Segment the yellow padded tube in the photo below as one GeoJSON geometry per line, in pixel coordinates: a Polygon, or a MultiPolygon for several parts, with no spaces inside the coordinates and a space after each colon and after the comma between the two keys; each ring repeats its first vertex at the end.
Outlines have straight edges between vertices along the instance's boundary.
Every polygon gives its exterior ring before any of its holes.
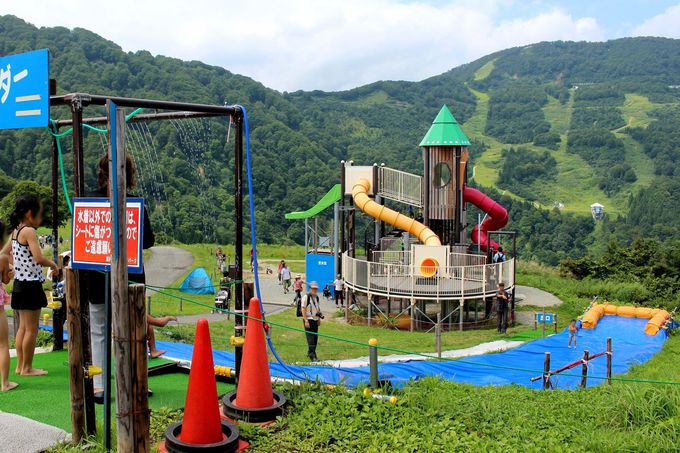
{"type": "Polygon", "coordinates": [[[360,179],[354,185],[352,191],[352,196],[356,207],[368,215],[372,217],[390,224],[397,228],[408,232],[416,236],[424,245],[433,246],[440,246],[441,242],[437,235],[430,229],[418,221],[377,203],[368,196],[368,192],[372,184],[367,179],[360,179]]]}
{"type": "MultiPolygon", "coordinates": [[[[355,206],[368,215],[374,218],[392,225],[399,229],[409,232],[418,238],[424,245],[431,246],[440,246],[441,242],[437,235],[430,229],[416,220],[377,203],[368,196],[368,192],[372,184],[367,179],[359,179],[352,188],[352,195],[355,206]]],[[[434,258],[425,258],[419,265],[419,271],[425,278],[433,277],[437,272],[439,264],[434,258]]]]}

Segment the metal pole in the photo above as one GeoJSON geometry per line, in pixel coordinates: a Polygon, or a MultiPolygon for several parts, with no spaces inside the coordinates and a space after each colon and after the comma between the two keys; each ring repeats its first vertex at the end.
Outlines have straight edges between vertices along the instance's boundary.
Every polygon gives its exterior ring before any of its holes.
{"type": "Polygon", "coordinates": [[[442,354],[441,335],[441,313],[437,312],[437,319],[435,329],[435,346],[438,358],[441,358],[442,354]]]}
{"type": "Polygon", "coordinates": [[[589,357],[589,351],[584,349],[583,356],[582,375],[581,382],[580,384],[581,388],[586,388],[587,382],[588,363],[589,357]]]}
{"type": "Polygon", "coordinates": [[[459,331],[463,332],[463,317],[464,303],[464,299],[461,299],[459,303],[459,331]]]}
{"type": "Polygon", "coordinates": [[[345,162],[343,159],[340,163],[341,174],[340,175],[341,186],[340,211],[340,223],[339,227],[340,233],[340,246],[338,251],[339,261],[341,266],[342,253],[347,250],[346,243],[346,235],[345,228],[346,230],[345,217],[345,173],[345,162]]]}
{"type": "MultiPolygon", "coordinates": [[[[58,223],[59,225],[58,212],[58,196],[59,192],[58,181],[58,162],[59,158],[57,138],[52,136],[52,163],[51,170],[52,196],[51,203],[52,225],[52,248],[53,262],[58,263],[59,252],[58,248],[59,240],[58,223]]],[[[53,351],[63,350],[63,328],[65,309],[65,304],[62,304],[62,307],[53,311],[53,326],[54,340],[53,351]]],[[[56,134],[58,131],[58,127],[53,127],[52,132],[56,134]]],[[[55,278],[52,280],[56,283],[62,279],[55,278]]]]}
{"type": "MultiPolygon", "coordinates": [[[[235,213],[235,254],[236,280],[234,302],[237,315],[235,318],[235,336],[239,337],[243,335],[244,322],[243,321],[243,268],[242,264],[243,240],[243,167],[243,118],[242,113],[234,118],[236,125],[235,138],[234,191],[235,213]]],[[[235,350],[235,366],[236,378],[238,381],[242,356],[242,348],[238,346],[235,350]]]]}
{"type": "Polygon", "coordinates": [[[110,301],[110,277],[108,271],[105,276],[106,283],[105,285],[104,302],[106,314],[105,345],[105,353],[103,366],[104,376],[104,418],[103,422],[104,440],[104,445],[107,452],[111,450],[111,360],[111,329],[112,309],[110,301]]]}
{"type": "Polygon", "coordinates": [[[309,251],[309,246],[308,248],[309,242],[309,236],[308,232],[309,232],[308,218],[305,218],[304,224],[305,232],[305,253],[306,255],[309,251]]]}
{"type": "Polygon", "coordinates": [[[544,362],[543,385],[543,389],[546,390],[550,388],[550,352],[545,352],[544,357],[544,362]]]}
{"type": "Polygon", "coordinates": [[[459,146],[454,147],[455,189],[454,194],[455,198],[454,225],[454,244],[457,244],[461,242],[460,235],[461,237],[462,221],[462,193],[461,189],[462,185],[462,181],[459,181],[461,174],[460,170],[461,160],[461,147],[459,146]]]}
{"type": "Polygon", "coordinates": [[[378,340],[374,338],[369,340],[369,357],[370,379],[370,383],[371,387],[375,389],[378,388],[379,383],[378,364],[378,350],[377,348],[378,340]]]}
{"type": "Polygon", "coordinates": [[[340,264],[340,256],[338,240],[340,227],[339,222],[339,203],[335,201],[333,212],[334,212],[333,223],[333,241],[334,263],[334,276],[340,274],[341,265],[340,264]]]}

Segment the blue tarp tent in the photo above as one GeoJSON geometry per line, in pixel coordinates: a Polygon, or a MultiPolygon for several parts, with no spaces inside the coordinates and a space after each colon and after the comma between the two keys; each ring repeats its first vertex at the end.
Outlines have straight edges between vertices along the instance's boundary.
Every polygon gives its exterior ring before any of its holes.
{"type": "Polygon", "coordinates": [[[196,294],[215,294],[215,289],[209,275],[205,268],[196,268],[189,274],[181,284],[179,288],[181,292],[196,294]]]}

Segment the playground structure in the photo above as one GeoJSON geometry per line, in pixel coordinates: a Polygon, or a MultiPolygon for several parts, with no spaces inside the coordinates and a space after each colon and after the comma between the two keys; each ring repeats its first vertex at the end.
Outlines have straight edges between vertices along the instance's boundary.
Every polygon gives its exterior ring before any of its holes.
{"type": "Polygon", "coordinates": [[[443,106],[420,145],[423,149],[424,175],[420,176],[380,165],[360,166],[351,161],[342,163],[339,208],[340,216],[338,250],[339,268],[348,293],[346,299],[367,310],[367,324],[372,325],[375,317],[391,326],[407,329],[431,329],[435,324],[450,328],[478,327],[488,323],[492,315],[492,301],[499,283],[503,282],[512,295],[510,320],[514,320],[515,254],[515,233],[498,231],[506,226],[508,218],[507,210],[478,190],[467,185],[467,168],[470,142],[447,107],[443,106]],[[367,228],[364,239],[363,256],[359,256],[355,221],[358,210],[371,218],[373,228],[367,228]],[[501,245],[490,237],[508,235],[512,244],[512,255],[495,263],[492,257],[501,245]],[[475,205],[486,216],[469,229],[467,204],[475,205]],[[408,214],[400,213],[397,207],[405,205],[408,214]],[[395,209],[386,205],[389,200],[395,209]]]}

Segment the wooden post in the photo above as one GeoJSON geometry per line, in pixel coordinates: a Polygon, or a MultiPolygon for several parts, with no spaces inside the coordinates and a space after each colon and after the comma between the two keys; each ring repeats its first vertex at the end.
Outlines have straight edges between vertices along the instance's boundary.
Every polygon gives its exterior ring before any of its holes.
{"type": "Polygon", "coordinates": [[[589,357],[589,352],[588,350],[584,350],[583,355],[582,376],[581,381],[581,385],[580,383],[581,388],[586,388],[587,382],[588,363],[589,357]]]}
{"type": "Polygon", "coordinates": [[[607,340],[606,344],[606,348],[607,354],[606,353],[607,380],[607,384],[611,386],[612,368],[612,342],[610,337],[608,337],[607,340]]]}
{"type": "Polygon", "coordinates": [[[109,100],[107,106],[111,133],[109,142],[110,172],[109,186],[111,190],[112,230],[113,250],[111,264],[111,294],[115,367],[117,419],[117,452],[122,453],[145,453],[149,451],[148,399],[147,388],[146,329],[145,306],[143,286],[136,285],[128,290],[126,207],[126,159],[124,142],[125,132],[125,116],[123,111],[118,109],[115,103],[109,100]]]}
{"type": "Polygon", "coordinates": [[[150,416],[148,404],[148,364],[147,341],[147,327],[145,303],[145,288],[143,284],[128,286],[129,313],[131,326],[132,346],[131,368],[132,376],[132,404],[133,442],[134,452],[150,452],[149,440],[150,416]]]}
{"type": "Polygon", "coordinates": [[[544,357],[544,362],[543,385],[543,389],[546,390],[550,388],[550,352],[545,352],[544,357]]]}
{"type": "Polygon", "coordinates": [[[438,357],[439,358],[441,358],[442,353],[441,336],[441,313],[437,312],[437,319],[435,329],[435,346],[438,357]]]}
{"type": "Polygon", "coordinates": [[[538,313],[534,312],[534,329],[536,332],[537,328],[537,314],[538,313]]]}
{"type": "Polygon", "coordinates": [[[152,299],[151,296],[147,296],[147,303],[148,301],[147,309],[147,313],[150,315],[152,311],[151,308],[152,299]]]}
{"type": "Polygon", "coordinates": [[[68,354],[71,407],[71,421],[72,443],[77,444],[82,440],[84,433],[85,414],[84,409],[84,371],[83,354],[81,344],[81,309],[79,297],[79,284],[78,273],[71,269],[65,269],[65,282],[69,339],[68,344],[68,354]]]}
{"type": "Polygon", "coordinates": [[[545,312],[545,307],[542,311],[542,318],[541,322],[542,326],[542,337],[545,337],[545,312]]]}

